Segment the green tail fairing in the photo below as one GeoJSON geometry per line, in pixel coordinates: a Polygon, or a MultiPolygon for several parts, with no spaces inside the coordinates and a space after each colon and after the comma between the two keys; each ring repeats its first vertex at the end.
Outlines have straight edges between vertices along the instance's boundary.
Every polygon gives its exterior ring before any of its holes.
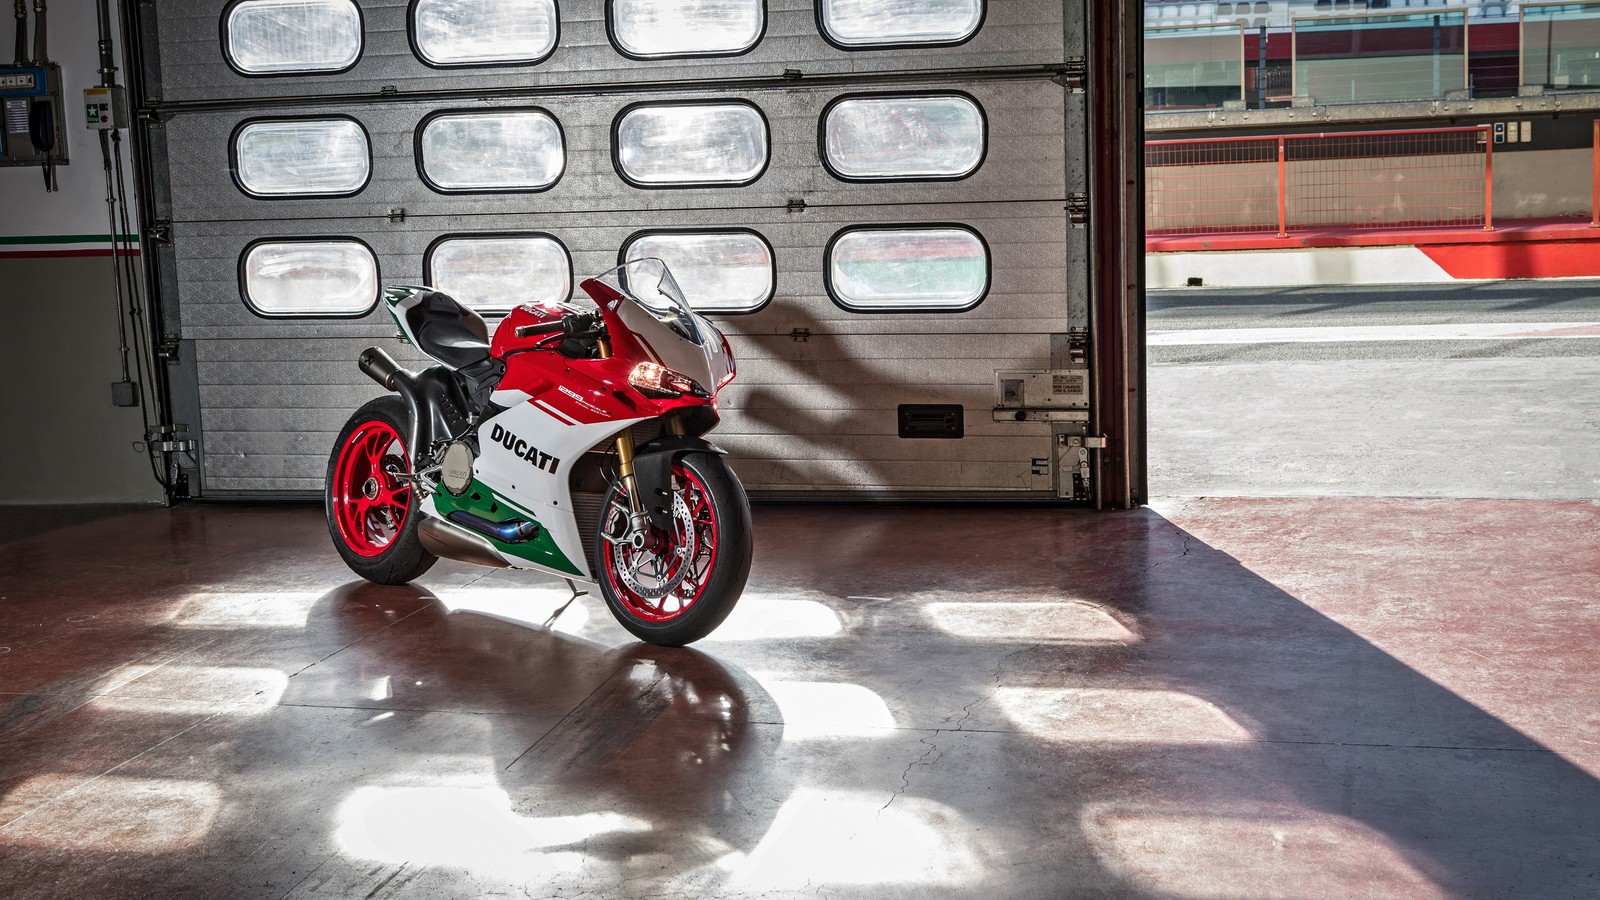
{"type": "MultiPolygon", "coordinates": [[[[516,517],[539,522],[534,514],[515,505],[474,479],[465,493],[459,498],[442,489],[433,494],[434,507],[447,522],[451,512],[462,510],[493,522],[502,522],[516,517]]],[[[487,535],[483,535],[494,547],[504,553],[580,577],[582,573],[556,546],[547,529],[541,526],[538,536],[531,541],[513,544],[503,542],[487,535]]]]}

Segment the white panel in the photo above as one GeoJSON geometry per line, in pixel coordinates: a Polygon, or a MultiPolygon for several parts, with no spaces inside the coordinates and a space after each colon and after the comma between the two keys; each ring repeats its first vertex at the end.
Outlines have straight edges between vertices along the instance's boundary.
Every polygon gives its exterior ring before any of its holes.
{"type": "Polygon", "coordinates": [[[822,123],[824,160],[835,176],[852,179],[960,178],[975,172],[985,156],[986,140],[983,113],[972,97],[956,94],[914,96],[854,97],[840,100],[829,108],[822,123]]]}
{"type": "Polygon", "coordinates": [[[759,177],[767,165],[769,154],[766,120],[754,105],[741,102],[690,104],[648,104],[635,106],[621,115],[616,126],[615,151],[620,174],[632,183],[649,186],[747,184],[759,177]]]}
{"type": "Polygon", "coordinates": [[[245,301],[258,314],[266,316],[361,316],[370,311],[378,299],[378,270],[376,258],[367,246],[357,241],[329,240],[256,242],[246,250],[240,269],[241,287],[245,301]]]}
{"type": "Polygon", "coordinates": [[[747,51],[755,46],[765,28],[765,5],[763,0],[611,0],[609,7],[612,37],[620,51],[635,57],[730,55],[747,51]]]}
{"type": "Polygon", "coordinates": [[[370,178],[370,148],[366,133],[356,121],[341,119],[256,120],[241,127],[234,140],[234,170],[241,188],[252,195],[273,197],[353,194],[361,190],[370,178]]]}
{"type": "Polygon", "coordinates": [[[480,311],[504,312],[524,303],[546,304],[568,300],[572,287],[571,265],[564,247],[553,238],[541,235],[480,237],[463,235],[439,240],[429,251],[426,265],[429,284],[480,311]]]}
{"type": "Polygon", "coordinates": [[[416,51],[423,61],[433,66],[456,66],[530,64],[545,59],[557,44],[558,16],[555,0],[417,0],[412,9],[411,21],[412,35],[416,51]]]}
{"type": "Polygon", "coordinates": [[[827,258],[830,295],[845,308],[856,311],[963,310],[978,304],[986,293],[989,279],[988,250],[977,234],[964,228],[932,227],[928,228],[868,228],[844,231],[831,244],[827,258]]]}
{"type": "Polygon", "coordinates": [[[561,177],[565,164],[565,151],[561,130],[554,118],[542,110],[525,110],[439,114],[426,120],[419,142],[420,166],[425,179],[438,191],[483,191],[536,190],[550,187],[561,177]]]}
{"type": "Polygon", "coordinates": [[[360,12],[353,0],[241,0],[230,7],[225,17],[224,32],[225,53],[233,66],[245,74],[273,74],[335,72],[349,68],[359,59],[362,48],[362,26],[360,12]]]}
{"type": "Polygon", "coordinates": [[[834,42],[845,47],[864,47],[924,43],[940,44],[963,41],[975,34],[983,20],[984,0],[819,0],[820,18],[824,32],[834,42]]]}

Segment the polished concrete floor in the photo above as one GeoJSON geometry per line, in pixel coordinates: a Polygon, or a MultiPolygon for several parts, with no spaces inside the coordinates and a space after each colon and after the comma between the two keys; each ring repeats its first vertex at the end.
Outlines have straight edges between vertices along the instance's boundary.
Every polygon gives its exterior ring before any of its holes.
{"type": "Polygon", "coordinates": [[[1162,897],[1596,897],[1600,883],[1600,503],[1374,500],[1194,500],[1128,513],[1022,509],[758,508],[756,568],[736,617],[692,650],[637,645],[588,597],[547,625],[564,592],[542,577],[441,564],[414,587],[384,588],[355,581],[333,553],[315,507],[186,507],[63,517],[10,509],[0,549],[0,896],[21,897],[1162,897]]]}

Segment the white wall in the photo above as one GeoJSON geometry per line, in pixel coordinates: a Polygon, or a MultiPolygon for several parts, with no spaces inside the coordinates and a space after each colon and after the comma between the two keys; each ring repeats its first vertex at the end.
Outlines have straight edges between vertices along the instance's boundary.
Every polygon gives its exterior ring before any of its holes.
{"type": "MultiPolygon", "coordinates": [[[[58,192],[45,193],[41,171],[35,167],[0,168],[0,237],[99,234],[109,233],[102,155],[96,134],[84,126],[82,90],[100,84],[95,0],[49,0],[48,56],[63,69],[65,129],[70,164],[57,167],[58,192]]],[[[12,3],[6,1],[0,9],[0,64],[12,64],[16,30],[12,3]]],[[[124,177],[131,192],[133,174],[130,141],[123,135],[124,177]]],[[[31,55],[34,30],[30,3],[28,46],[31,55]]],[[[112,4],[112,29],[118,29],[115,0],[112,4]]],[[[127,71],[119,67],[117,80],[126,85],[127,71]]],[[[120,36],[114,35],[118,49],[118,66],[122,67],[120,36]]]]}
{"type": "MultiPolygon", "coordinates": [[[[63,67],[66,140],[70,163],[56,168],[60,192],[46,193],[38,167],[0,168],[0,317],[0,464],[10,476],[0,482],[0,503],[160,503],[164,498],[145,454],[134,446],[145,437],[141,408],[115,407],[110,385],[122,377],[112,256],[33,258],[22,255],[39,251],[110,249],[107,242],[66,244],[28,243],[27,238],[110,234],[102,156],[97,136],[83,124],[82,89],[99,84],[96,9],[94,0],[53,0],[49,4],[49,58],[63,67]]],[[[16,37],[12,3],[5,3],[0,12],[0,63],[10,64],[16,37]]],[[[125,180],[132,191],[131,141],[124,135],[125,180]]],[[[130,212],[131,228],[140,226],[130,212]]],[[[148,386],[148,374],[136,380],[148,386]]]]}

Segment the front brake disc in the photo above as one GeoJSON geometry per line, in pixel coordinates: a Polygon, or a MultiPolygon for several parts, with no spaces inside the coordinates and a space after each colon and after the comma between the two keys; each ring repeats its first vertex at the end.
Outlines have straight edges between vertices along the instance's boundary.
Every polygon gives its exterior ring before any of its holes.
{"type": "Polygon", "coordinates": [[[671,514],[681,528],[685,542],[680,546],[670,544],[657,550],[633,550],[631,564],[623,558],[625,544],[608,544],[616,570],[624,585],[630,592],[643,599],[659,599],[668,595],[682,583],[690,568],[689,561],[694,559],[698,538],[693,519],[681,493],[674,492],[671,514]],[[673,575],[647,587],[638,580],[642,569],[648,565],[660,566],[663,571],[671,570],[674,562],[678,563],[673,575]]]}

